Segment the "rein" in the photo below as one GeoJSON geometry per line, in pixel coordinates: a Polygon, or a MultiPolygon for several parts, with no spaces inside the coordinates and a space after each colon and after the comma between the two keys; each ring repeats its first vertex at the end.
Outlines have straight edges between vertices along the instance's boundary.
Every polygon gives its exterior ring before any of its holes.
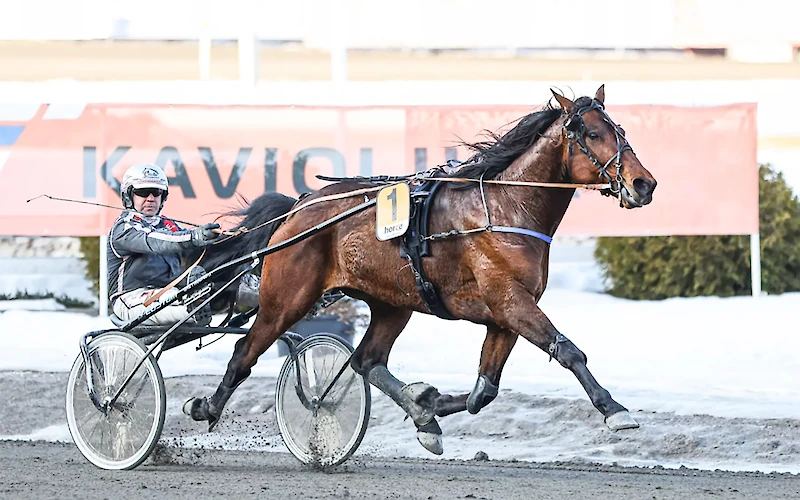
{"type": "Polygon", "coordinates": [[[157,293],[145,300],[146,301],[142,304],[146,307],[148,307],[162,296],[169,290],[173,288],[183,279],[190,274],[190,273],[199,263],[202,259],[206,252],[204,248],[200,255],[195,262],[188,267],[184,272],[177,277],[170,283],[164,287],[157,293]]]}
{"type": "Polygon", "coordinates": [[[481,182],[485,184],[493,184],[517,186],[556,188],[574,189],[597,190],[611,189],[611,184],[587,184],[565,183],[550,183],[538,182],[516,181],[487,180],[464,178],[434,178],[438,181],[453,182],[481,182]]]}
{"type": "MultiPolygon", "coordinates": [[[[464,178],[436,178],[424,175],[427,171],[412,175],[394,177],[390,178],[399,182],[407,182],[422,179],[450,182],[478,182],[482,185],[486,183],[493,184],[517,186],[558,188],[572,189],[601,190],[610,189],[612,184],[592,184],[558,183],[488,180],[464,178]]],[[[353,197],[383,189],[384,185],[374,187],[364,188],[321,197],[296,207],[285,214],[280,215],[251,228],[241,227],[233,231],[223,231],[222,234],[227,237],[214,241],[213,245],[219,244],[239,235],[251,232],[270,224],[286,218],[317,203],[353,197]]],[[[521,232],[519,231],[510,231],[504,226],[493,226],[489,225],[490,229],[483,228],[455,233],[460,234],[487,230],[501,232],[521,232]]],[[[326,180],[336,181],[349,180],[369,181],[371,177],[342,178],[318,176],[326,180]]],[[[534,231],[522,229],[522,234],[527,234],[538,237],[545,236],[534,231]]],[[[440,239],[445,236],[431,234],[430,239],[440,239]]],[[[378,177],[382,181],[387,183],[390,177],[378,177]]],[[[483,190],[481,186],[481,193],[483,198],[483,190]]],[[[488,213],[484,201],[484,206],[488,213]]]]}
{"type": "Polygon", "coordinates": [[[422,180],[432,180],[457,183],[476,182],[480,183],[481,194],[487,219],[486,227],[463,231],[455,230],[425,237],[430,240],[439,239],[451,236],[483,231],[510,232],[536,237],[549,243],[553,238],[538,232],[526,229],[492,225],[488,215],[488,209],[485,199],[483,185],[488,184],[515,186],[608,191],[621,197],[621,156],[624,151],[632,149],[626,139],[624,145],[620,146],[620,137],[624,138],[617,127],[597,102],[593,100],[591,105],[578,111],[565,125],[569,142],[568,167],[572,156],[573,140],[577,140],[580,149],[598,168],[609,183],[582,184],[578,183],[560,183],[525,181],[484,180],[482,175],[480,179],[445,177],[433,177],[430,173],[438,168],[406,176],[342,177],[334,177],[318,175],[320,179],[330,181],[343,181],[382,182],[380,186],[359,189],[342,193],[320,197],[251,228],[240,227],[234,231],[222,231],[226,237],[213,243],[216,245],[236,236],[254,231],[272,223],[285,219],[294,214],[317,203],[356,196],[381,190],[387,182],[410,182],[422,180]],[[583,138],[583,126],[582,114],[596,108],[602,113],[603,119],[611,125],[616,134],[618,152],[602,165],[587,147],[583,138]],[[617,164],[617,172],[613,180],[607,172],[607,168],[614,160],[617,164]],[[572,122],[580,126],[580,130],[572,131],[569,128],[572,122]],[[615,181],[617,186],[614,190],[615,181]]]}
{"type": "Polygon", "coordinates": [[[284,219],[302,210],[320,202],[329,201],[351,197],[371,192],[378,191],[385,186],[378,186],[376,187],[366,188],[320,197],[297,207],[284,214],[275,217],[269,220],[251,228],[241,227],[233,231],[225,231],[221,233],[228,237],[214,242],[213,245],[220,244],[227,240],[236,236],[254,231],[274,222],[284,219]]]}

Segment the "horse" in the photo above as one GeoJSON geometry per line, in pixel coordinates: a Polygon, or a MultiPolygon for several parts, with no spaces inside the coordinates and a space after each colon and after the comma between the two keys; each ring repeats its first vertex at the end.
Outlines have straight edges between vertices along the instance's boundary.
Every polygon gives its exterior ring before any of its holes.
{"type": "MultiPolygon", "coordinates": [[[[476,414],[497,397],[503,368],[519,336],[532,343],[573,373],[610,430],[638,428],[639,424],[596,380],[587,367],[587,356],[554,326],[537,304],[547,285],[549,244],[568,208],[576,188],[548,184],[606,184],[602,194],[612,196],[627,210],[650,204],[657,181],[638,159],[622,130],[605,111],[605,91],[602,85],[593,98],[583,96],[574,101],[551,89],[555,101],[521,118],[508,132],[476,143],[462,143],[475,153],[454,171],[441,174],[444,179],[472,179],[477,182],[444,182],[430,202],[429,227],[431,234],[450,236],[430,241],[430,254],[423,259],[426,276],[441,301],[436,309],[419,293],[408,293],[418,284],[409,259],[401,256],[399,238],[380,241],[376,236],[375,214],[369,209],[345,219],[308,238],[263,258],[259,296],[259,311],[247,334],[237,342],[222,380],[213,396],[189,399],[183,410],[195,420],[207,422],[212,431],[232,393],[250,374],[259,357],[292,325],[305,315],[325,291],[336,289],[369,305],[372,319],[350,362],[352,368],[401,407],[415,424],[417,439],[424,448],[437,455],[443,454],[442,433],[436,418],[463,411],[476,414]],[[425,382],[403,383],[387,369],[390,351],[414,312],[467,321],[486,326],[476,383],[469,393],[458,395],[443,394],[425,382]]],[[[247,217],[260,219],[296,208],[285,221],[249,234],[240,254],[259,246],[284,241],[364,201],[365,194],[349,197],[346,193],[376,185],[367,181],[346,179],[328,185],[297,202],[276,193],[267,193],[247,210],[247,217]],[[313,200],[327,196],[337,199],[313,204],[313,200]]]]}

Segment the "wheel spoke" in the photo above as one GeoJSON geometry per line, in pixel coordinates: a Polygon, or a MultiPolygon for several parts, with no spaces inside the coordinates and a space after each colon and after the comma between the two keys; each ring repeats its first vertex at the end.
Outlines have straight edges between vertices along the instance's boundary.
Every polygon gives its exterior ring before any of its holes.
{"type": "MultiPolygon", "coordinates": [[[[96,466],[106,469],[134,468],[146,459],[159,438],[164,422],[165,404],[161,374],[153,358],[146,359],[105,415],[94,406],[87,392],[86,371],[82,357],[78,357],[70,373],[70,380],[67,393],[67,414],[69,427],[75,443],[86,458],[96,466]]],[[[98,337],[89,344],[89,355],[95,369],[95,390],[101,401],[117,391],[145,354],[146,350],[141,343],[129,335],[120,333],[108,333],[98,337]]]]}
{"type": "Polygon", "coordinates": [[[358,376],[350,369],[346,369],[334,384],[334,379],[349,360],[351,349],[339,340],[324,335],[307,339],[298,346],[298,359],[300,363],[302,388],[308,387],[310,395],[327,393],[315,416],[313,412],[301,404],[294,389],[295,366],[291,358],[287,358],[279,376],[276,397],[276,413],[281,434],[288,449],[303,463],[318,463],[324,465],[336,465],[347,459],[359,445],[368,424],[369,408],[369,388],[362,376],[358,376]],[[312,382],[315,390],[311,390],[312,382]]]}

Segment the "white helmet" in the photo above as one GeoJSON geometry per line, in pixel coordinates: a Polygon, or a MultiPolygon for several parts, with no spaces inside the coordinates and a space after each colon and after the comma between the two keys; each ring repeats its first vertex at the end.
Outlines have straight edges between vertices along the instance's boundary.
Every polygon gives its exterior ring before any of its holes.
{"type": "Polygon", "coordinates": [[[132,192],[134,189],[147,188],[157,188],[163,191],[159,213],[163,207],[168,195],[168,180],[163,170],[158,165],[150,163],[137,163],[128,168],[123,177],[120,192],[124,208],[130,209],[133,208],[133,201],[132,192]]]}

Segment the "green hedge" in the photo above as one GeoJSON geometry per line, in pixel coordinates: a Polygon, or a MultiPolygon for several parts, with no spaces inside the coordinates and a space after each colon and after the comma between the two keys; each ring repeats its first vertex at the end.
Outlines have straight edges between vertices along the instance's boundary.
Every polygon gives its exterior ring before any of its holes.
{"type": "Polygon", "coordinates": [[[85,275],[88,281],[92,284],[93,290],[96,294],[99,290],[99,243],[100,239],[97,237],[79,237],[81,256],[85,264],[85,275]]]}
{"type": "MultiPolygon", "coordinates": [[[[747,295],[751,293],[750,254],[750,236],[671,236],[667,237],[627,237],[623,238],[599,237],[594,255],[610,287],[607,292],[621,298],[652,300],[674,297],[747,295]]],[[[762,290],[773,295],[800,290],[800,203],[780,173],[776,173],[768,164],[759,167],[759,215],[761,246],[762,290]]]]}

